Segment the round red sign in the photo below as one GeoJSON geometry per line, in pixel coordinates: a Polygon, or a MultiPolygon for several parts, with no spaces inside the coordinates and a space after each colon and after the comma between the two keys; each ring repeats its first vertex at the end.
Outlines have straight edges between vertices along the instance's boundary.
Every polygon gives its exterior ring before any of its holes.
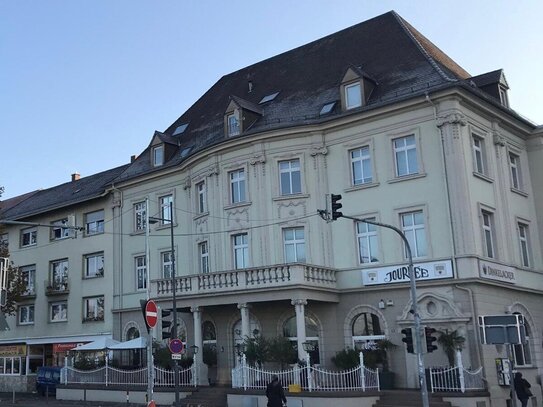
{"type": "Polygon", "coordinates": [[[156,404],[154,400],[151,400],[148,404],[147,406],[150,407],[156,407],[156,404]]]}
{"type": "Polygon", "coordinates": [[[157,323],[158,317],[158,310],[157,306],[155,302],[151,300],[150,300],[146,303],[145,310],[145,318],[147,325],[151,328],[155,327],[157,323]]]}
{"type": "Polygon", "coordinates": [[[169,348],[172,354],[177,354],[182,352],[184,347],[183,342],[179,339],[171,339],[169,343],[169,348]]]}

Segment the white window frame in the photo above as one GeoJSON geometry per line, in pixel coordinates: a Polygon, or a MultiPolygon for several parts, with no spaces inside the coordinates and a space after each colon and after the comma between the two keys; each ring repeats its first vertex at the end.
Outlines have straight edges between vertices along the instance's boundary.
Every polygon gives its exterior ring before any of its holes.
{"type": "Polygon", "coordinates": [[[96,253],[88,254],[84,255],[84,278],[87,279],[91,278],[104,277],[104,252],[98,252],[96,253]]]}
{"type": "Polygon", "coordinates": [[[103,209],[91,212],[85,214],[85,232],[86,236],[104,233],[104,213],[105,213],[103,209]]]}
{"type": "Polygon", "coordinates": [[[68,223],[68,218],[63,218],[65,219],[60,219],[55,221],[51,223],[52,227],[51,228],[50,240],[61,240],[70,237],[70,229],[65,227],[68,223]]]}
{"type": "Polygon", "coordinates": [[[233,112],[228,114],[227,113],[226,120],[227,132],[229,136],[232,136],[239,135],[241,130],[240,129],[240,123],[237,112],[233,112]]]}
{"type": "Polygon", "coordinates": [[[56,302],[53,302],[49,303],[49,322],[55,323],[58,322],[66,322],[68,319],[68,310],[67,301],[60,301],[56,302]],[[56,318],[55,317],[54,311],[55,307],[58,307],[58,310],[60,314],[60,317],[56,318]]]}
{"type": "Polygon", "coordinates": [[[351,164],[351,185],[356,186],[371,183],[373,182],[373,173],[371,151],[370,146],[366,145],[349,151],[349,155],[351,164]],[[369,164],[369,174],[365,174],[364,167],[365,162],[369,164]],[[356,178],[356,170],[358,169],[361,175],[360,179],[356,178]],[[358,152],[358,157],[353,155],[358,152]]]}
{"type": "Polygon", "coordinates": [[[22,364],[21,357],[17,356],[0,356],[0,376],[20,376],[24,372],[21,372],[22,364]]]}
{"type": "MultiPolygon", "coordinates": [[[[358,250],[360,264],[365,264],[379,262],[378,255],[379,249],[377,227],[374,225],[363,222],[356,222],[356,235],[358,250]],[[364,256],[364,251],[370,255],[368,256],[364,256]]],[[[371,217],[366,219],[375,221],[375,217],[371,217]]]]}
{"type": "Polygon", "coordinates": [[[205,181],[201,181],[196,184],[197,198],[196,204],[197,206],[197,210],[199,214],[203,214],[207,212],[207,192],[206,183],[205,181]]]}
{"type": "Polygon", "coordinates": [[[307,255],[305,235],[305,228],[302,226],[299,227],[290,227],[282,229],[283,239],[283,243],[285,263],[307,262],[307,255]],[[287,233],[291,231],[294,233],[292,239],[287,239],[287,233]],[[292,248],[293,257],[289,259],[289,248],[292,248]],[[303,237],[299,238],[298,234],[301,230],[303,237]],[[303,255],[299,253],[300,249],[303,249],[303,255]]]}
{"type": "Polygon", "coordinates": [[[524,267],[531,267],[531,252],[529,230],[529,225],[525,223],[521,222],[517,222],[517,228],[518,234],[520,255],[521,265],[524,267]]]}
{"type": "Polygon", "coordinates": [[[164,145],[160,145],[154,146],[152,149],[152,158],[153,166],[158,167],[156,166],[160,166],[164,164],[164,145]]]}
{"type": "Polygon", "coordinates": [[[147,290],[147,273],[146,256],[142,256],[137,256],[134,258],[136,286],[136,290],[147,290]]]}
{"type": "MultiPolygon", "coordinates": [[[[408,241],[411,249],[412,258],[423,258],[428,256],[428,249],[429,251],[428,242],[429,242],[426,229],[425,212],[421,209],[402,212],[400,214],[400,221],[401,229],[408,241]],[[417,223],[416,219],[418,214],[422,219],[422,223],[417,223]],[[423,239],[425,247],[422,247],[420,240],[423,239]],[[407,219],[410,219],[410,225],[405,224],[407,219]]],[[[406,259],[408,257],[407,248],[404,244],[404,254],[406,259]]]]}
{"type": "Polygon", "coordinates": [[[36,227],[32,227],[30,228],[22,229],[21,232],[21,247],[25,247],[36,246],[37,244],[37,229],[36,227]],[[25,237],[28,236],[28,241],[25,245],[25,237]]]}
{"type": "Polygon", "coordinates": [[[18,306],[18,324],[21,325],[32,325],[34,324],[35,316],[35,308],[34,304],[24,304],[18,306]],[[23,310],[27,310],[26,311],[24,315],[27,317],[24,321],[23,319],[23,310]]]}
{"type": "Polygon", "coordinates": [[[134,214],[134,231],[139,232],[144,231],[146,227],[146,201],[141,201],[133,204],[134,214]]]}
{"type": "Polygon", "coordinates": [[[533,365],[533,361],[534,355],[532,351],[531,343],[530,339],[532,336],[531,327],[524,317],[525,333],[525,343],[521,344],[511,345],[514,362],[516,367],[530,367],[533,365]],[[522,360],[517,356],[521,356],[522,360]]]}
{"type": "Polygon", "coordinates": [[[161,225],[169,225],[171,222],[173,217],[173,213],[172,214],[170,212],[170,201],[172,204],[172,208],[171,206],[172,212],[173,212],[173,205],[174,207],[173,200],[173,194],[169,194],[159,197],[161,221],[161,225]]]}
{"type": "Polygon", "coordinates": [[[21,267],[21,271],[22,277],[26,287],[25,290],[24,295],[28,296],[36,294],[35,288],[36,276],[36,265],[29,265],[21,267]]]}
{"type": "Polygon", "coordinates": [[[522,172],[521,168],[520,155],[513,152],[509,151],[508,157],[509,161],[511,181],[511,188],[518,190],[523,190],[523,181],[522,172]]]}
{"type": "Polygon", "coordinates": [[[362,106],[362,87],[360,82],[356,82],[354,83],[348,84],[344,86],[344,90],[345,104],[346,110],[357,108],[362,106]],[[357,97],[354,101],[350,99],[349,95],[357,95],[357,97]],[[348,92],[351,90],[357,88],[358,92],[354,94],[348,92]]]}
{"type": "Polygon", "coordinates": [[[231,236],[233,260],[234,269],[243,269],[249,267],[249,256],[248,233],[239,233],[231,236]]]}
{"type": "Polygon", "coordinates": [[[202,242],[198,243],[198,251],[200,258],[200,271],[202,274],[206,274],[210,272],[209,265],[209,248],[207,240],[202,242]]]}
{"type": "Polygon", "coordinates": [[[485,139],[481,136],[475,133],[472,133],[471,141],[472,145],[473,163],[475,173],[483,175],[488,176],[486,152],[485,139]]]}
{"type": "Polygon", "coordinates": [[[483,242],[483,253],[485,257],[491,258],[495,258],[496,251],[495,244],[495,232],[494,213],[490,211],[485,209],[481,209],[481,223],[483,242]]]}
{"type": "Polygon", "coordinates": [[[298,158],[287,160],[282,160],[278,162],[279,174],[279,179],[280,195],[283,196],[293,195],[302,193],[302,185],[301,162],[302,161],[298,158]],[[299,190],[295,190],[294,185],[297,176],[299,185],[299,190]],[[286,174],[285,182],[283,182],[283,175],[286,174]]]}
{"type": "Polygon", "coordinates": [[[68,282],[69,270],[69,259],[63,259],[55,260],[50,262],[50,283],[51,287],[55,290],[65,290],[67,286],[68,282]]]}
{"type": "Polygon", "coordinates": [[[243,168],[228,172],[229,177],[230,191],[230,203],[235,204],[246,202],[246,181],[245,170],[243,168]]]}
{"type": "Polygon", "coordinates": [[[411,176],[420,173],[420,167],[417,144],[417,138],[415,134],[410,134],[399,137],[392,138],[392,140],[394,154],[395,172],[395,176],[399,178],[402,177],[411,176]],[[400,162],[401,157],[403,157],[405,161],[405,172],[401,173],[400,162]],[[412,140],[414,141],[411,145],[407,143],[412,140]],[[401,146],[397,144],[401,142],[401,146]],[[414,150],[414,156],[412,153],[414,150]]]}
{"type": "Polygon", "coordinates": [[[83,298],[83,321],[103,321],[105,317],[105,300],[104,296],[95,296],[91,297],[87,297],[83,298]]]}
{"type": "Polygon", "coordinates": [[[171,279],[172,277],[173,264],[172,259],[172,251],[170,250],[168,251],[164,251],[160,253],[161,265],[161,272],[162,278],[167,279],[171,279]]]}

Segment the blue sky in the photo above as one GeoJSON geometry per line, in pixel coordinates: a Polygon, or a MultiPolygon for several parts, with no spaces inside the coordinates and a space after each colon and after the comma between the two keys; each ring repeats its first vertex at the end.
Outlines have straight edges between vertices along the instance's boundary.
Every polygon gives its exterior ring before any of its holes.
{"type": "Polygon", "coordinates": [[[223,75],[389,11],[396,11],[474,76],[503,67],[510,86],[510,104],[517,111],[538,124],[543,124],[543,45],[541,30],[542,0],[527,0],[520,2],[497,0],[454,1],[318,0],[231,1],[189,0],[179,1],[105,0],[81,1],[71,0],[1,0],[0,5],[0,131],[1,138],[0,182],[5,188],[4,199],[40,188],[46,188],[69,181],[71,172],[80,172],[84,177],[128,162],[131,154],[138,154],[148,145],[154,130],[164,130],[223,75]]]}

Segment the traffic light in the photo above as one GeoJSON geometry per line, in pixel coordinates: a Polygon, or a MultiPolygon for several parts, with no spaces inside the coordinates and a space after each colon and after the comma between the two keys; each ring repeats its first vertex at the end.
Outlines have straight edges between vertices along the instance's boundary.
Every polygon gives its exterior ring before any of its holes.
{"type": "Polygon", "coordinates": [[[172,310],[161,310],[161,325],[162,339],[170,339],[171,337],[171,333],[172,321],[170,317],[169,319],[171,312],[172,314],[172,310]]]}
{"type": "Polygon", "coordinates": [[[338,218],[343,216],[343,213],[338,210],[342,208],[342,204],[339,202],[342,198],[343,197],[339,194],[331,194],[331,200],[332,220],[337,220],[338,218]]]}
{"type": "Polygon", "coordinates": [[[436,333],[436,329],[429,327],[425,327],[425,334],[426,348],[428,353],[430,353],[437,349],[437,346],[433,344],[438,339],[432,334],[436,333]]]}
{"type": "Polygon", "coordinates": [[[413,339],[412,330],[411,328],[405,328],[401,330],[401,332],[404,336],[404,338],[402,338],[402,343],[403,341],[406,345],[407,351],[409,353],[414,353],[413,339]]]}

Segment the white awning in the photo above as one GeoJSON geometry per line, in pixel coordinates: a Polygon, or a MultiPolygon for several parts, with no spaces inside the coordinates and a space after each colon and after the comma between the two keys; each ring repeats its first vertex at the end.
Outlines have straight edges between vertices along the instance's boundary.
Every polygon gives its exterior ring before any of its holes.
{"type": "Polygon", "coordinates": [[[105,337],[101,337],[95,341],[82,345],[80,345],[70,350],[73,351],[86,351],[105,350],[114,345],[118,344],[119,342],[110,338],[105,337]]]}
{"type": "Polygon", "coordinates": [[[28,345],[51,344],[58,343],[72,343],[89,342],[93,342],[99,339],[104,337],[111,338],[112,336],[110,333],[105,335],[79,335],[59,337],[52,337],[30,338],[16,338],[4,339],[0,340],[0,344],[8,344],[25,343],[28,345]]]}
{"type": "Polygon", "coordinates": [[[128,341],[119,343],[111,346],[108,346],[108,349],[113,350],[117,350],[138,349],[143,349],[147,347],[147,342],[146,338],[142,337],[140,337],[128,341]]]}

